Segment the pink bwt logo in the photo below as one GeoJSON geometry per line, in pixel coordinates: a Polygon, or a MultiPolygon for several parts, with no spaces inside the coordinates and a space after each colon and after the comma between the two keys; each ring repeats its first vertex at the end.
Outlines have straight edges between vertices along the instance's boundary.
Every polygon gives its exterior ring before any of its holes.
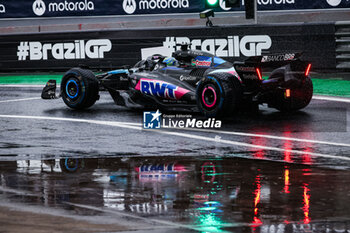
{"type": "Polygon", "coordinates": [[[157,80],[144,79],[140,79],[138,83],[135,88],[136,90],[140,90],[141,93],[149,95],[156,96],[164,98],[177,99],[181,99],[182,96],[189,92],[189,91],[185,89],[169,83],[163,81],[157,80]]]}

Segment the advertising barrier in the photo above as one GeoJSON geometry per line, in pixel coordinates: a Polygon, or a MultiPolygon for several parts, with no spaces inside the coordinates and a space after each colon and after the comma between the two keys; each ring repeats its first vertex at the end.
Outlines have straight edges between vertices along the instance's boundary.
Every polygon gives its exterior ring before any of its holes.
{"type": "MultiPolygon", "coordinates": [[[[49,17],[82,16],[95,16],[118,15],[139,15],[185,13],[194,13],[203,11],[205,9],[204,0],[112,0],[26,0],[8,1],[0,0],[0,18],[49,17]]],[[[305,0],[301,1],[297,0],[257,0],[258,7],[258,11],[295,10],[324,9],[341,9],[350,8],[350,1],[344,0],[305,0]]],[[[238,8],[226,8],[224,0],[220,0],[220,7],[215,11],[244,11],[244,0],[241,0],[241,6],[238,8]]]]}
{"type": "Polygon", "coordinates": [[[191,49],[203,50],[230,61],[241,61],[251,56],[278,53],[303,52],[303,59],[313,62],[313,69],[335,69],[336,64],[335,57],[335,24],[301,24],[289,25],[272,25],[221,27],[207,27],[164,29],[142,30],[138,29],[126,30],[61,33],[42,33],[27,35],[9,35],[0,37],[0,47],[2,52],[0,56],[0,70],[4,71],[13,70],[64,70],[80,64],[84,64],[92,68],[103,69],[110,69],[124,65],[132,65],[141,59],[141,51],[149,51],[153,53],[164,48],[171,53],[180,48],[182,43],[191,43],[191,49]]]}

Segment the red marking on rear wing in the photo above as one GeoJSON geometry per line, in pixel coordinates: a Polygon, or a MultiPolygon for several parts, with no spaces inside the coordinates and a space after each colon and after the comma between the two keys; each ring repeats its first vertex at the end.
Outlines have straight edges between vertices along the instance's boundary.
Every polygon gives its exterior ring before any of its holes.
{"type": "Polygon", "coordinates": [[[264,78],[262,78],[262,74],[260,68],[256,68],[256,72],[260,81],[261,80],[264,78]]]}
{"type": "Polygon", "coordinates": [[[310,62],[307,67],[305,72],[305,76],[308,76],[310,72],[312,64],[310,62]]]}

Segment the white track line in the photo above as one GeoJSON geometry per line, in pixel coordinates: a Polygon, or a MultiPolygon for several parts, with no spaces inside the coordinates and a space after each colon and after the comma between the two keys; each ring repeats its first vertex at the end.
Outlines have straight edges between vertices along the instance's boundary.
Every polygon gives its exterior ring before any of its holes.
{"type": "MultiPolygon", "coordinates": [[[[126,217],[143,220],[144,221],[146,222],[161,223],[168,225],[179,227],[185,227],[185,225],[182,225],[174,224],[171,222],[155,220],[149,219],[139,216],[111,210],[100,208],[92,206],[85,205],[81,204],[77,204],[69,202],[62,202],[73,206],[100,211],[101,212],[105,212],[112,213],[119,216],[126,217]]],[[[8,193],[13,193],[18,195],[29,196],[38,196],[38,194],[30,193],[26,191],[17,189],[12,189],[2,186],[0,186],[0,191],[8,193]]]]}
{"type": "MultiPolygon", "coordinates": [[[[293,153],[293,154],[308,155],[318,157],[328,158],[341,160],[350,161],[350,157],[333,155],[327,154],[308,152],[295,150],[292,149],[288,150],[280,148],[267,146],[258,145],[228,140],[214,138],[203,136],[189,134],[185,133],[173,132],[162,130],[146,130],[148,131],[167,135],[178,136],[184,138],[188,138],[205,141],[219,143],[244,147],[260,149],[273,151],[293,153]]],[[[110,121],[92,120],[83,119],[67,118],[52,117],[40,116],[34,116],[12,115],[0,115],[1,118],[29,119],[36,120],[66,121],[71,122],[88,123],[92,124],[105,125],[123,128],[138,130],[143,130],[141,127],[123,123],[123,122],[110,121]]]]}
{"type": "MultiPolygon", "coordinates": [[[[201,226],[191,225],[186,225],[179,223],[169,221],[150,218],[144,217],[123,212],[107,208],[102,208],[94,206],[87,205],[74,203],[70,202],[66,202],[64,201],[63,203],[73,206],[92,210],[115,215],[121,217],[125,217],[129,218],[138,219],[148,223],[157,224],[162,224],[166,226],[169,226],[177,228],[182,228],[189,229],[197,231],[202,231],[201,226]]],[[[2,186],[0,186],[0,191],[8,193],[11,193],[19,195],[28,196],[38,196],[38,194],[31,193],[23,190],[16,189],[12,189],[2,186]]],[[[249,226],[253,224],[241,223],[233,223],[231,224],[217,224],[214,226],[219,227],[230,227],[249,226]]],[[[162,229],[165,227],[161,227],[157,226],[154,228],[150,228],[148,229],[152,230],[159,228],[162,229]]],[[[225,232],[226,233],[228,231],[219,231],[221,232],[225,232]]],[[[4,203],[0,203],[0,205],[2,204],[4,203]]],[[[210,230],[207,232],[211,232],[210,230]]],[[[10,203],[5,203],[8,204],[10,203]]]]}
{"type": "MultiPolygon", "coordinates": [[[[169,221],[143,217],[126,213],[105,208],[101,208],[82,204],[78,204],[69,202],[63,202],[69,205],[88,209],[112,214],[116,215],[120,217],[127,217],[142,220],[146,222],[150,222],[154,224],[161,224],[178,228],[183,228],[203,232],[203,230],[201,226],[191,225],[186,225],[179,223],[169,221]]],[[[244,223],[230,223],[228,224],[215,224],[215,227],[236,227],[251,226],[254,224],[244,223]]],[[[227,231],[221,230],[220,232],[226,233],[227,231]]],[[[213,232],[215,231],[208,230],[205,232],[213,232]]]]}
{"type": "Polygon", "coordinates": [[[33,97],[31,98],[16,99],[4,100],[0,101],[0,103],[17,102],[22,101],[34,100],[38,100],[42,98],[38,97],[33,97]]]}
{"type": "MultiPolygon", "coordinates": [[[[149,222],[154,223],[162,224],[167,225],[174,226],[178,228],[189,228],[187,225],[178,224],[171,222],[154,219],[150,219],[143,217],[135,215],[117,211],[111,210],[104,208],[100,208],[95,206],[91,206],[82,204],[78,204],[70,202],[63,202],[65,203],[72,206],[88,209],[97,211],[102,212],[109,213],[120,216],[121,217],[126,217],[130,218],[139,219],[149,223],[149,222]]],[[[190,228],[190,229],[194,229],[192,228],[190,228]]]]}
{"type": "MultiPolygon", "coordinates": [[[[10,202],[5,199],[0,201],[0,207],[6,207],[12,210],[24,212],[44,214],[52,216],[69,218],[81,221],[93,223],[97,222],[101,224],[114,224],[116,219],[115,218],[118,214],[114,214],[114,221],[112,223],[110,220],[104,221],[100,219],[96,219],[96,216],[81,216],[72,214],[63,210],[53,208],[45,206],[34,206],[28,205],[21,203],[16,203],[10,202]]],[[[171,226],[156,226],[155,224],[147,225],[139,223],[138,222],[137,226],[132,226],[131,232],[132,231],[138,232],[142,230],[149,232],[159,229],[164,230],[162,231],[167,232],[166,228],[167,229],[171,229],[175,227],[171,226]]],[[[118,224],[125,226],[129,226],[134,223],[130,220],[118,219],[118,224]]],[[[16,194],[26,196],[31,196],[42,197],[42,194],[28,195],[19,190],[16,194]]],[[[100,212],[108,212],[103,210],[103,208],[101,208],[100,212]]],[[[71,203],[63,202],[61,203],[67,203],[68,206],[71,203]]],[[[79,207],[84,208],[83,205],[79,207]]],[[[101,218],[105,218],[102,215],[101,218]]]]}
{"type": "Polygon", "coordinates": [[[2,186],[0,186],[0,191],[8,193],[12,193],[20,195],[29,196],[38,196],[37,194],[26,191],[19,190],[17,189],[13,189],[2,186]]]}
{"type": "MultiPolygon", "coordinates": [[[[240,136],[251,137],[256,137],[273,139],[280,140],[287,140],[291,141],[306,142],[310,143],[319,144],[330,145],[335,146],[350,147],[350,144],[331,142],[315,140],[287,137],[277,136],[261,134],[255,134],[239,132],[234,132],[224,131],[214,130],[198,129],[180,128],[186,130],[197,131],[213,133],[223,134],[240,136]]],[[[39,97],[35,97],[33,98],[17,99],[0,101],[0,103],[15,102],[20,101],[35,100],[42,99],[39,97]]],[[[124,124],[140,126],[142,126],[143,125],[137,123],[121,122],[124,124]]],[[[179,128],[170,128],[173,129],[181,129],[179,128]]],[[[322,96],[320,99],[324,99],[322,96]]],[[[349,101],[350,103],[350,98],[349,101]]]]}
{"type": "Polygon", "coordinates": [[[323,96],[315,95],[317,96],[313,96],[312,99],[319,100],[333,101],[338,102],[350,103],[350,98],[344,98],[346,97],[342,98],[338,97],[327,96],[323,96]]]}
{"type": "MultiPolygon", "coordinates": [[[[238,132],[223,131],[217,130],[195,129],[189,128],[180,128],[183,129],[193,131],[206,132],[219,134],[223,134],[240,136],[251,137],[255,137],[273,139],[280,140],[293,141],[310,143],[315,144],[321,144],[335,146],[350,147],[350,144],[343,143],[331,142],[315,140],[307,139],[295,138],[289,137],[277,136],[262,134],[257,134],[238,132]]],[[[181,129],[179,128],[174,128],[177,129],[181,129]]]]}
{"type": "MultiPolygon", "coordinates": [[[[230,131],[214,130],[206,129],[188,128],[171,127],[166,129],[186,130],[189,131],[194,131],[210,133],[231,135],[249,137],[255,137],[273,139],[278,140],[293,141],[310,143],[315,144],[321,144],[335,146],[350,147],[350,144],[333,142],[316,140],[288,137],[278,136],[263,134],[257,134],[240,132],[230,131]]],[[[124,124],[138,126],[142,127],[142,124],[138,123],[124,122],[124,124]]]]}

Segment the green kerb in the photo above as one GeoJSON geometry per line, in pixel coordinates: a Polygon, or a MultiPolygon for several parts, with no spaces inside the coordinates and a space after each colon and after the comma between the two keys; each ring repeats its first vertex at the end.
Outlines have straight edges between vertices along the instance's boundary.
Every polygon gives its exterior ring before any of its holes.
{"type": "Polygon", "coordinates": [[[62,74],[58,74],[50,75],[52,74],[48,75],[31,75],[9,76],[0,76],[0,84],[21,84],[36,85],[45,84],[48,80],[53,79],[57,81],[59,84],[60,80],[61,82],[62,74]]]}

